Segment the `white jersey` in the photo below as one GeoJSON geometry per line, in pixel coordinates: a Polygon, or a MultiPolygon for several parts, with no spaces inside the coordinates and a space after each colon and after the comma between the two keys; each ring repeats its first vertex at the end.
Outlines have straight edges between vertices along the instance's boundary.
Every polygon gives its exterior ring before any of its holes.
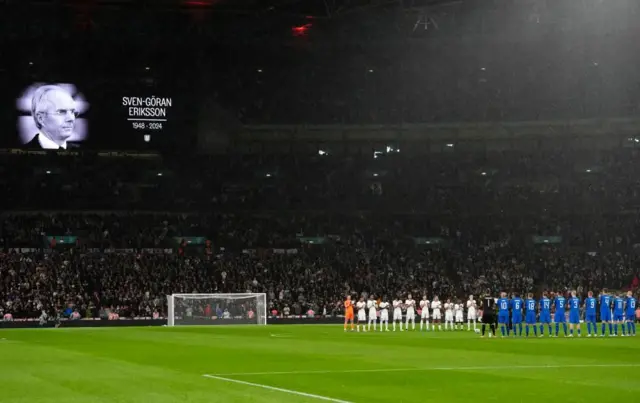
{"type": "Polygon", "coordinates": [[[445,321],[453,321],[453,311],[454,305],[451,303],[446,303],[444,304],[445,314],[445,321]]]}
{"type": "Polygon", "coordinates": [[[411,299],[407,299],[405,302],[405,304],[407,311],[414,311],[416,303],[415,304],[415,300],[411,299]]]}
{"type": "Polygon", "coordinates": [[[463,310],[462,305],[456,304],[454,306],[455,321],[458,322],[462,322],[463,320],[463,310]]]}
{"type": "Polygon", "coordinates": [[[387,302],[382,301],[379,305],[379,307],[381,310],[381,317],[380,315],[381,320],[386,321],[388,321],[389,317],[388,309],[389,307],[389,303],[387,302]]]}
{"type": "Polygon", "coordinates": [[[402,301],[398,300],[394,300],[393,303],[394,311],[393,316],[393,320],[402,320],[402,310],[401,312],[402,301]]]}
{"type": "Polygon", "coordinates": [[[365,309],[366,307],[366,303],[363,301],[358,301],[356,304],[358,319],[360,321],[366,321],[366,313],[365,309]]]}
{"type": "Polygon", "coordinates": [[[441,320],[441,309],[442,305],[440,301],[433,301],[431,304],[432,311],[433,315],[433,319],[441,320]]]}
{"type": "Polygon", "coordinates": [[[427,300],[422,300],[420,301],[421,313],[421,318],[423,319],[427,319],[429,318],[429,314],[430,302],[427,300]]]}
{"type": "Polygon", "coordinates": [[[376,313],[377,304],[375,300],[369,300],[367,303],[367,307],[369,311],[369,316],[370,318],[374,318],[377,317],[377,311],[376,313]]]}
{"type": "Polygon", "coordinates": [[[467,315],[468,319],[472,320],[476,320],[477,318],[477,310],[476,301],[474,300],[468,300],[467,303],[467,307],[468,313],[467,315]]]}

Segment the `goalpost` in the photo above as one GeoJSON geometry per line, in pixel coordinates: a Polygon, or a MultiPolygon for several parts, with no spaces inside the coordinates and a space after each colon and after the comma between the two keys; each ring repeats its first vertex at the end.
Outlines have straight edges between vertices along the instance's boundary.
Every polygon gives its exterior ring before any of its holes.
{"type": "Polygon", "coordinates": [[[194,325],[218,325],[241,324],[266,325],[267,315],[266,293],[236,293],[200,294],[194,293],[192,294],[175,294],[167,295],[168,309],[167,320],[167,326],[194,325]]]}

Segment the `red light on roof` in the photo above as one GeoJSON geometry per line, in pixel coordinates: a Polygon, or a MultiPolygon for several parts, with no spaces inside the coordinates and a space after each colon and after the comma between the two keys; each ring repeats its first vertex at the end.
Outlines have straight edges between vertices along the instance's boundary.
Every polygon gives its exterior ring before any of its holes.
{"type": "Polygon", "coordinates": [[[312,25],[311,23],[307,23],[307,24],[299,26],[296,26],[292,27],[292,32],[294,36],[301,36],[305,35],[312,25]]]}

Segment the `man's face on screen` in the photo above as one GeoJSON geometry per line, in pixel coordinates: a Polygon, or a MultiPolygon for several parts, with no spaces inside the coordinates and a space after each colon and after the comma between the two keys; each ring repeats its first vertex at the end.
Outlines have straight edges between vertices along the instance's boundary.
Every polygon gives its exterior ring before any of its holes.
{"type": "Polygon", "coordinates": [[[42,128],[42,132],[54,141],[63,141],[68,139],[72,134],[74,129],[76,117],[76,104],[72,97],[65,92],[61,91],[51,91],[46,96],[46,108],[44,112],[41,112],[38,118],[42,128]]]}

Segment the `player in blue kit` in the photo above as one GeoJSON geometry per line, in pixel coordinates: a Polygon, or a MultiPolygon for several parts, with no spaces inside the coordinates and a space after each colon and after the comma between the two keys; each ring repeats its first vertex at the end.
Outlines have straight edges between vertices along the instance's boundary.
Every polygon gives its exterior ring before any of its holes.
{"type": "Polygon", "coordinates": [[[589,290],[588,295],[585,301],[585,322],[587,323],[587,327],[588,333],[587,337],[591,337],[593,332],[593,336],[596,337],[597,333],[596,312],[597,302],[595,297],[593,297],[593,292],[589,290]]]}
{"type": "Polygon", "coordinates": [[[559,336],[560,323],[562,323],[565,336],[568,334],[567,330],[567,326],[565,314],[565,310],[567,303],[566,299],[561,293],[557,293],[555,300],[555,314],[554,318],[555,324],[555,337],[559,336]]]}
{"type": "Polygon", "coordinates": [[[509,312],[510,304],[509,299],[505,296],[508,295],[504,292],[501,292],[501,296],[497,303],[499,311],[498,314],[498,321],[500,328],[502,338],[503,336],[508,335],[509,317],[509,312]]]}
{"type": "Polygon", "coordinates": [[[619,294],[621,295],[616,296],[614,300],[614,310],[613,314],[614,330],[614,335],[618,337],[618,330],[621,325],[622,327],[622,336],[626,335],[625,334],[624,319],[624,303],[623,294],[619,294]]]}
{"type": "Polygon", "coordinates": [[[578,337],[581,337],[580,314],[580,299],[576,296],[576,292],[574,289],[571,293],[571,297],[569,300],[569,315],[570,333],[569,337],[573,337],[574,333],[574,329],[576,329],[578,337]]]}
{"type": "Polygon", "coordinates": [[[536,317],[536,302],[533,298],[533,294],[529,293],[525,302],[525,314],[526,332],[526,336],[529,337],[530,326],[534,327],[533,328],[534,335],[537,336],[536,317]]]}
{"type": "Polygon", "coordinates": [[[543,337],[544,331],[544,324],[548,325],[549,336],[552,336],[551,315],[551,301],[548,296],[547,292],[544,292],[539,304],[540,306],[540,337],[543,337]]]}
{"type": "Polygon", "coordinates": [[[636,300],[633,296],[632,291],[627,291],[626,306],[627,335],[632,336],[636,336],[636,327],[635,318],[636,300]]]}
{"type": "Polygon", "coordinates": [[[609,326],[609,335],[611,336],[613,333],[613,328],[611,320],[611,297],[608,293],[607,289],[605,287],[600,295],[600,299],[599,303],[600,307],[601,333],[601,337],[605,337],[605,329],[607,323],[609,326]]]}
{"type": "Polygon", "coordinates": [[[523,326],[522,324],[523,320],[522,313],[522,309],[525,302],[520,298],[519,294],[515,293],[513,298],[511,302],[512,312],[512,324],[514,336],[522,336],[523,330],[523,326]]]}

